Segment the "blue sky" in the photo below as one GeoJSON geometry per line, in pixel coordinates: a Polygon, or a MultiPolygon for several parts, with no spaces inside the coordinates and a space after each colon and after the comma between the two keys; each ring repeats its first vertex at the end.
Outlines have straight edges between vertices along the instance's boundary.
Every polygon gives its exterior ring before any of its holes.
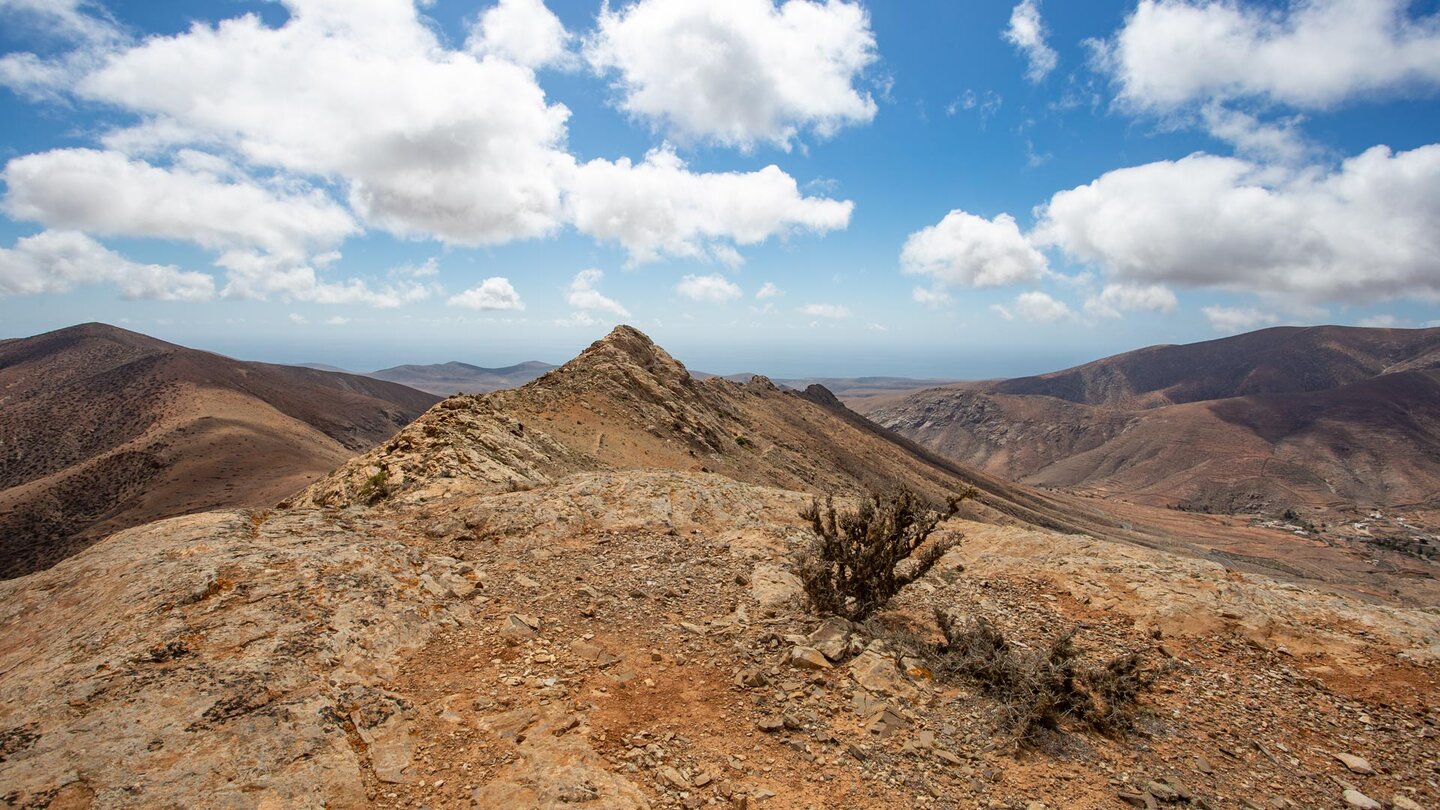
{"type": "Polygon", "coordinates": [[[248,359],[327,362],[362,371],[404,362],[564,360],[619,321],[636,324],[696,369],[799,375],[1007,376],[1050,370],[1143,345],[1194,341],[1279,323],[1431,326],[1440,316],[1440,13],[1434,0],[1315,0],[1302,4],[1186,0],[850,3],[666,0],[595,2],[346,0],[159,2],[0,0],[0,181],[0,337],[22,336],[92,319],[248,359]]]}

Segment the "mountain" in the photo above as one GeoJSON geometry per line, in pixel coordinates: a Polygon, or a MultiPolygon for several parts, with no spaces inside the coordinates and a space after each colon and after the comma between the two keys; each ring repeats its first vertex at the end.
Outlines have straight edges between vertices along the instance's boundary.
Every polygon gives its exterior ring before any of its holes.
{"type": "MultiPolygon", "coordinates": [[[[773,378],[773,382],[780,387],[803,390],[813,385],[823,386],[841,400],[848,401],[877,396],[887,396],[954,383],[956,380],[944,378],[915,378],[880,376],[849,378],[835,377],[773,378]]],[[[691,372],[696,378],[701,380],[716,376],[722,376],[727,380],[744,383],[756,374],[749,373],[718,375],[701,372],[691,372]]]]}
{"type": "Polygon", "coordinates": [[[1341,511],[1397,507],[1433,513],[1440,504],[1440,329],[1372,329],[1326,326],[1307,328],[1280,327],[1196,344],[1152,347],[1107,358],[1064,371],[1017,379],[961,384],[855,403],[868,417],[954,460],[1026,483],[1092,491],[1154,505],[1217,512],[1315,512],[1339,520],[1341,511]]]}
{"type": "Polygon", "coordinates": [[[185,348],[104,324],[86,324],[28,338],[0,341],[0,485],[0,576],[15,576],[48,566],[111,532],[162,517],[220,507],[271,504],[355,454],[390,436],[436,400],[434,396],[393,384],[353,375],[241,361],[185,348]]]}
{"type": "Polygon", "coordinates": [[[622,326],[564,366],[516,390],[442,400],[405,429],[273,508],[228,509],[168,519],[119,532],[46,570],[0,584],[0,779],[6,804],[24,807],[238,807],[726,808],[898,807],[1338,806],[1363,791],[1401,807],[1434,805],[1435,694],[1440,688],[1440,591],[1433,565],[1379,549],[1349,549],[1206,516],[1164,513],[1179,540],[1170,551],[1147,547],[1163,538],[1125,526],[1147,512],[1014,485],[944,460],[850,412],[824,387],[784,392],[765,379],[700,381],[638,331],[622,326]],[[817,493],[848,495],[898,481],[937,497],[973,481],[981,501],[939,524],[936,537],[956,544],[870,621],[852,625],[812,614],[803,601],[798,561],[815,537],[800,512],[817,493]],[[943,671],[922,649],[938,635],[937,614],[983,623],[996,663],[1071,648],[1091,662],[1138,660],[1142,677],[1093,696],[1110,708],[1133,686],[1140,709],[1134,730],[1102,736],[1063,716],[1033,750],[1016,751],[1012,719],[1028,703],[943,671]],[[1256,534],[1291,567],[1254,574],[1240,550],[1256,534]],[[1224,526],[1224,555],[1200,547],[1208,527],[1224,526]]]}
{"type": "Polygon", "coordinates": [[[366,376],[397,383],[419,390],[444,396],[459,393],[483,393],[520,386],[553,369],[554,365],[536,361],[528,361],[515,365],[498,368],[486,368],[458,362],[430,365],[403,365],[372,372],[366,376]]]}

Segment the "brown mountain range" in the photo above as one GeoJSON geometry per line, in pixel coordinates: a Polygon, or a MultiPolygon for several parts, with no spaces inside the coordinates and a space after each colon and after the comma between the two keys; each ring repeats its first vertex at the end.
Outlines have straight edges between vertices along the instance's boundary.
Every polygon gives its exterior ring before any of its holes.
{"type": "Polygon", "coordinates": [[[1370,329],[1326,326],[1307,328],[1280,327],[1191,345],[1152,347],[1107,358],[1064,371],[1019,379],[965,383],[852,403],[871,418],[945,456],[1008,478],[1038,485],[1088,490],[1152,505],[1227,513],[1386,507],[1434,510],[1440,503],[1440,329],[1370,329]]]}
{"type": "Polygon", "coordinates": [[[698,380],[638,331],[622,326],[561,368],[511,392],[446,398],[400,432],[274,508],[222,510],[174,518],[118,532],[46,570],[0,583],[0,778],[6,804],[25,807],[731,808],[1056,807],[1433,807],[1440,650],[1434,564],[1194,515],[1038,491],[948,462],[848,411],[824,388],[785,392],[765,381],[698,380]],[[936,538],[955,545],[871,620],[854,625],[820,615],[804,601],[799,559],[815,538],[800,513],[816,492],[852,493],[900,481],[935,497],[974,482],[981,503],[939,524],[936,538]],[[1127,660],[1141,668],[1134,728],[1101,735],[1074,717],[1059,717],[1034,749],[1016,750],[1015,709],[1028,701],[928,664],[939,615],[986,622],[1001,647],[988,661],[1070,647],[1092,661],[1127,660]],[[1248,542],[1280,557],[1261,575],[1236,552],[1248,542]],[[1138,527],[1162,514],[1177,541],[1138,527]]]}
{"type": "Polygon", "coordinates": [[[419,390],[440,395],[485,393],[520,386],[555,368],[553,364],[536,361],[528,361],[506,367],[490,368],[453,361],[448,363],[423,365],[402,365],[371,372],[365,376],[397,383],[419,390]]]}
{"type": "Polygon", "coordinates": [[[355,454],[392,435],[435,401],[436,397],[395,384],[353,375],[236,360],[185,348],[105,324],[86,324],[28,338],[0,341],[0,508],[0,576],[16,576],[51,565],[112,531],[164,517],[220,507],[271,504],[355,454]]]}

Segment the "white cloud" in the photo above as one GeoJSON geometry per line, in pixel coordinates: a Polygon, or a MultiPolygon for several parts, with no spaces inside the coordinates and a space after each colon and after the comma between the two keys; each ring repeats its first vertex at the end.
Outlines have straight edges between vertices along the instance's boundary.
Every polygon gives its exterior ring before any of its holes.
{"type": "Polygon", "coordinates": [[[1203,153],[1109,172],[1087,185],[1055,194],[1039,211],[1041,220],[1031,235],[1038,243],[1058,247],[1074,259],[1102,266],[1117,283],[1205,287],[1282,295],[1301,302],[1385,300],[1407,296],[1440,297],[1440,144],[1395,154],[1382,145],[1346,161],[1336,170],[1286,170],[1203,153]]]}
{"type": "Polygon", "coordinates": [[[1046,32],[1040,15],[1039,0],[1023,0],[1013,8],[1009,23],[1003,34],[1005,40],[1024,53],[1028,61],[1027,79],[1033,83],[1041,82],[1058,64],[1058,55],[1045,41],[1046,32]]]}
{"type": "Polygon", "coordinates": [[[1098,317],[1119,318],[1123,312],[1144,310],[1171,313],[1176,310],[1178,303],[1176,297],[1172,291],[1160,285],[1135,286],[1123,284],[1107,284],[1099,294],[1088,297],[1083,307],[1087,313],[1098,317]]]}
{"type": "Polygon", "coordinates": [[[214,296],[214,281],[208,274],[182,271],[174,266],[136,263],[126,259],[79,232],[47,230],[36,235],[20,238],[12,249],[0,248],[0,295],[19,295],[66,292],[80,285],[114,284],[125,298],[176,301],[207,301],[214,296]]]}
{"type": "MultiPolygon", "coordinates": [[[[672,257],[741,263],[737,248],[800,231],[821,233],[848,226],[852,203],[800,195],[793,177],[773,166],[752,173],[693,173],[666,147],[640,162],[595,160],[580,167],[566,147],[568,109],[548,101],[531,67],[552,63],[568,35],[539,0],[505,0],[479,15],[466,51],[447,48],[411,0],[281,0],[290,16],[275,28],[253,13],[134,43],[117,33],[67,35],[75,48],[66,59],[11,54],[31,61],[36,91],[109,105],[134,121],[101,136],[105,150],[67,149],[14,159],[7,170],[8,210],[57,228],[190,241],[221,253],[221,267],[244,265],[244,278],[230,278],[230,294],[345,295],[386,302],[420,296],[418,285],[374,289],[364,281],[324,282],[313,271],[346,237],[374,227],[404,238],[431,238],[454,245],[489,245],[549,235],[566,226],[627,248],[632,264],[672,257]]],[[[806,42],[844,43],[855,24],[869,38],[865,15],[856,5],[790,0],[781,11],[761,0],[762,15],[806,42]]],[[[791,91],[809,93],[825,68],[806,57],[796,73],[785,72],[780,121],[821,131],[844,117],[818,96],[796,102],[791,91]]],[[[113,24],[78,0],[0,0],[0,12],[44,13],[55,29],[113,24]]],[[[726,6],[719,12],[731,27],[756,9],[726,6]]],[[[619,26],[640,8],[609,16],[619,26]]]]}
{"type": "Polygon", "coordinates": [[[841,0],[788,0],[777,7],[773,0],[729,0],[720,4],[686,0],[639,0],[617,11],[602,7],[595,33],[586,42],[584,54],[596,71],[614,73],[619,109],[664,128],[680,140],[696,139],[745,148],[764,141],[787,148],[803,129],[826,138],[845,125],[869,122],[877,112],[874,100],[854,87],[863,70],[876,60],[875,39],[862,6],[841,0]]]}
{"type": "Polygon", "coordinates": [[[62,96],[60,88],[71,86],[88,71],[99,65],[107,51],[125,39],[115,22],[100,5],[83,0],[0,0],[0,19],[18,38],[68,42],[73,48],[48,57],[25,52],[13,52],[0,56],[0,85],[35,100],[55,99],[62,96]]]}
{"type": "Polygon", "coordinates": [[[362,7],[330,0],[285,0],[291,16],[280,28],[266,27],[258,16],[248,14],[213,27],[200,22],[179,35],[152,37],[136,47],[120,50],[78,84],[78,94],[141,114],[143,123],[107,138],[115,148],[161,150],[189,143],[232,150],[251,164],[340,182],[352,207],[366,223],[405,237],[428,236],[463,245],[492,244],[550,233],[561,224],[562,183],[574,160],[562,150],[568,109],[548,104],[530,69],[498,58],[477,59],[467,53],[445,50],[408,0],[371,0],[362,7]]]}
{"type": "Polygon", "coordinates": [[[903,273],[929,276],[937,287],[954,286],[987,287],[1001,286],[1039,279],[1048,273],[1048,265],[1045,258],[1021,233],[1012,216],[1001,214],[990,220],[959,210],[952,210],[937,225],[925,227],[907,238],[900,257],[903,273]]]}
{"type": "Polygon", "coordinates": [[[342,326],[348,324],[351,320],[349,318],[342,316],[333,316],[325,321],[325,325],[336,326],[342,326]]]}
{"type": "Polygon", "coordinates": [[[1214,329],[1220,332],[1231,334],[1247,331],[1263,326],[1275,324],[1279,319],[1274,314],[1251,308],[1212,306],[1201,309],[1214,329]]]}
{"type": "Polygon", "coordinates": [[[912,292],[913,301],[930,306],[940,306],[950,303],[952,300],[951,296],[943,290],[929,289],[921,287],[915,287],[912,292]]]}
{"type": "Polygon", "coordinates": [[[669,147],[651,151],[640,165],[623,158],[614,162],[597,158],[579,167],[569,192],[568,207],[575,226],[581,232],[604,241],[617,242],[627,250],[632,264],[656,261],[664,257],[717,259],[729,265],[741,260],[733,245],[752,245],[802,229],[820,233],[847,227],[854,203],[801,196],[794,178],[772,165],[755,172],[693,173],[669,147]]]}
{"type": "Polygon", "coordinates": [[[1212,103],[1204,106],[1200,114],[1206,129],[1217,138],[1233,145],[1239,155],[1291,164],[1296,164],[1315,150],[1298,130],[1299,117],[1289,118],[1277,123],[1263,122],[1254,116],[1212,103]]]}
{"type": "Polygon", "coordinates": [[[554,323],[559,326],[566,327],[588,327],[598,325],[600,322],[586,311],[577,311],[564,318],[555,319],[554,323]]]}
{"type": "Polygon", "coordinates": [[[766,281],[755,293],[756,300],[763,300],[780,296],[784,294],[774,283],[766,281]]]}
{"type": "Polygon", "coordinates": [[[220,256],[216,263],[227,270],[227,283],[222,293],[227,298],[263,300],[274,294],[288,301],[301,301],[322,304],[338,304],[361,305],[387,309],[425,300],[433,294],[434,288],[416,281],[391,284],[376,288],[363,279],[353,278],[340,281],[324,281],[311,263],[297,262],[287,257],[240,251],[230,251],[220,256]]]}
{"type": "Polygon", "coordinates": [[[477,310],[523,310],[525,307],[518,293],[509,280],[503,277],[492,277],[486,279],[479,285],[464,291],[449,298],[447,304],[454,306],[477,310]]]}
{"type": "Polygon", "coordinates": [[[1009,306],[996,304],[990,307],[999,314],[1006,320],[1020,319],[1043,322],[1053,322],[1073,317],[1073,313],[1066,304],[1041,291],[1028,291],[1018,295],[1009,306]]]}
{"type": "Polygon", "coordinates": [[[743,293],[740,287],[719,274],[703,275],[685,275],[676,287],[676,292],[686,298],[696,301],[703,301],[715,303],[724,303],[742,297],[743,293]]]}
{"type": "Polygon", "coordinates": [[[60,149],[12,159],[0,174],[8,188],[2,210],[12,218],[39,222],[51,228],[77,230],[107,235],[151,237],[189,241],[210,249],[257,248],[276,254],[302,256],[316,248],[334,245],[360,229],[346,211],[319,192],[277,193],[248,181],[230,182],[208,171],[157,167],[115,152],[89,149],[60,149]]]}
{"type": "Polygon", "coordinates": [[[1440,85],[1440,16],[1409,18],[1409,0],[1311,0],[1293,3],[1279,13],[1259,4],[1181,0],[1142,0],[1123,27],[1102,50],[1102,60],[1119,81],[1121,101],[1145,108],[1173,108],[1194,101],[1252,99],[1306,109],[1325,109],[1372,93],[1440,85]]]}
{"type": "Polygon", "coordinates": [[[630,317],[630,312],[618,302],[603,295],[595,288],[603,277],[603,272],[597,269],[587,269],[579,272],[572,280],[569,286],[566,300],[571,306],[581,310],[599,310],[609,312],[620,317],[630,317]]]}
{"type": "Polygon", "coordinates": [[[831,319],[845,319],[851,316],[850,310],[842,305],[823,303],[812,303],[803,306],[800,311],[807,316],[831,319]]]}
{"type": "Polygon", "coordinates": [[[551,65],[562,65],[574,59],[566,50],[570,36],[559,19],[547,8],[542,0],[500,0],[497,4],[488,9],[479,16],[466,41],[466,50],[478,56],[493,54],[515,63],[536,69],[551,65]]]}
{"type": "Polygon", "coordinates": [[[290,313],[288,318],[293,324],[302,325],[308,324],[308,319],[303,315],[296,313],[290,313]]]}
{"type": "Polygon", "coordinates": [[[390,271],[390,275],[397,277],[416,278],[429,278],[438,276],[439,272],[438,260],[434,257],[430,257],[420,264],[406,264],[395,267],[390,271]]]}

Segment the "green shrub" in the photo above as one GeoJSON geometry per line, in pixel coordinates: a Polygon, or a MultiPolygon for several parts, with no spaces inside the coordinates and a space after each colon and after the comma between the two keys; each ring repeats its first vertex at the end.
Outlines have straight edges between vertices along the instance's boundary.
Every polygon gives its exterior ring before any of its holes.
{"type": "Polygon", "coordinates": [[[388,472],[382,467],[378,472],[368,478],[358,491],[358,496],[368,504],[373,505],[388,497],[391,493],[388,483],[388,472]]]}

